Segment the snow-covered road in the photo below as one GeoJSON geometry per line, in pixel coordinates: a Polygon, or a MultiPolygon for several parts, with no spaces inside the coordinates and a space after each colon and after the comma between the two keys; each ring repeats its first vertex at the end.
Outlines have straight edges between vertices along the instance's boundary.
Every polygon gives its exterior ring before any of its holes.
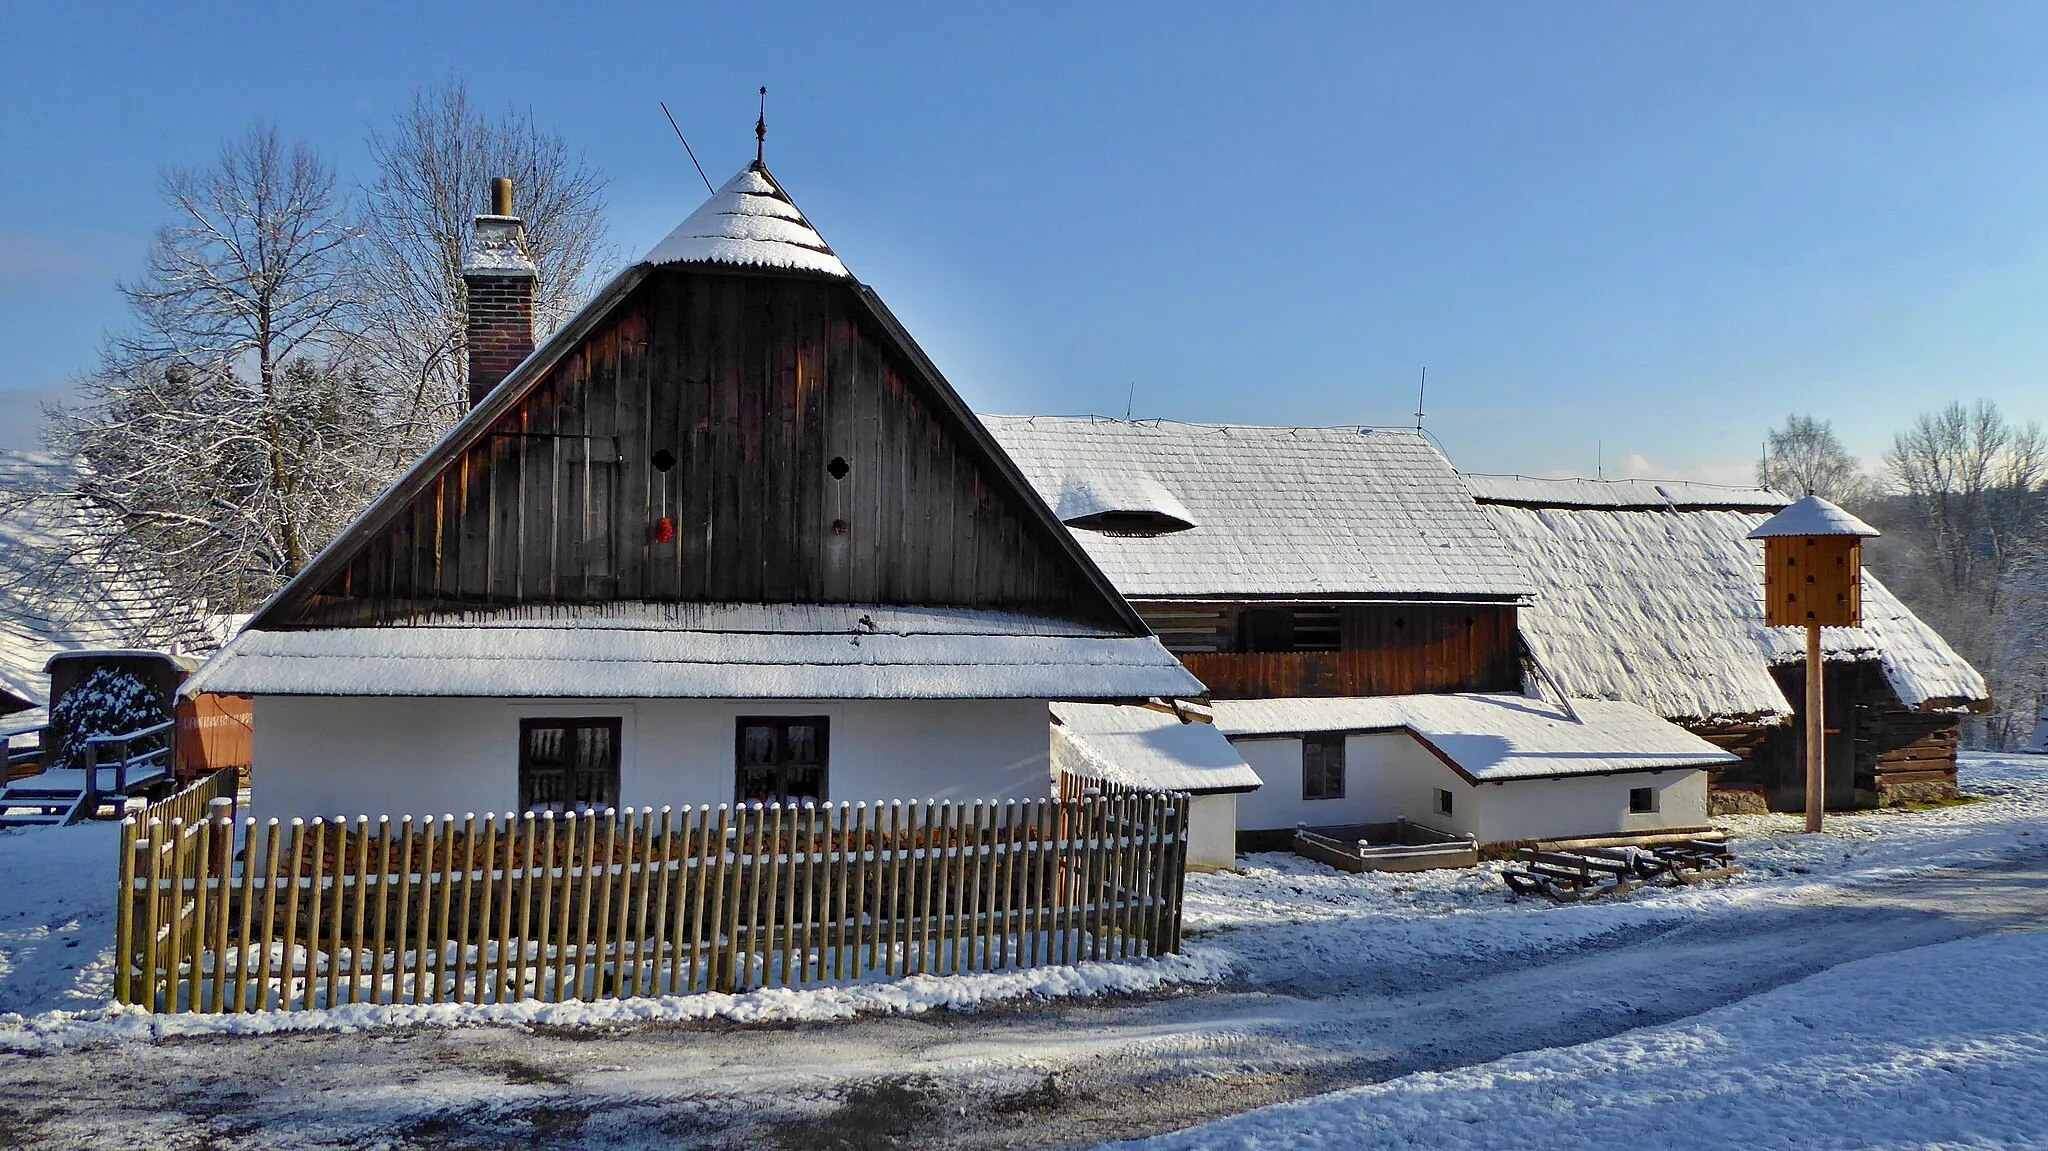
{"type": "MultiPolygon", "coordinates": [[[[2048,763],[1973,761],[1969,785],[1993,798],[1954,809],[1838,819],[1821,839],[1794,835],[1787,821],[1749,820],[1737,848],[1758,872],[1751,881],[1565,909],[1508,904],[1491,872],[1347,877],[1284,858],[1258,857],[1246,874],[1192,883],[1194,945],[1240,973],[1229,984],[1115,1000],[1067,1000],[803,1026],[645,1025],[604,1030],[500,1026],[102,1043],[1,1056],[0,1133],[49,1147],[149,1143],[170,1147],[719,1145],[1069,1147],[1158,1132],[1354,1085],[1380,1084],[1368,1105],[1351,1096],[1306,1102],[1338,1145],[1366,1105],[1407,1124],[1440,1070],[1520,1082],[1489,1060],[1542,1050],[1579,1083],[1615,1037],[1700,1016],[1861,959],[1890,974],[1840,977],[1870,1019],[1907,1018],[1948,975],[1910,949],[2048,924],[2048,763]]],[[[1258,1147],[1289,1122],[1266,1111],[1201,1134],[1219,1146],[1258,1147]]],[[[2038,966],[2007,964],[2024,979],[2004,993],[2042,999],[2048,980],[2038,966]]],[[[1524,1101],[1557,1099],[1531,1086],[1524,1101]]],[[[1726,1145],[1704,1128],[1697,1142],[1726,1145]]]]}
{"type": "Polygon", "coordinates": [[[1858,1149],[1878,1147],[2048,1148],[2048,1000],[2037,994],[2048,962],[2048,931],[1968,938],[1844,963],[1806,979],[1667,1026],[1643,1028],[1579,1045],[1536,1050],[1453,1071],[1420,1073],[1272,1107],[1173,1134],[1113,1146],[1119,1151],[1255,1151],[1353,1147],[1457,1149],[1542,1147],[1552,1151],[1711,1146],[1753,1149],[1858,1149]]]}

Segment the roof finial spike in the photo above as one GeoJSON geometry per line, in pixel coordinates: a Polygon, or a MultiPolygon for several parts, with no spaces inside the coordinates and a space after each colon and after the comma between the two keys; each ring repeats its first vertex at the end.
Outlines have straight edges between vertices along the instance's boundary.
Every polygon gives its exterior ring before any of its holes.
{"type": "Polygon", "coordinates": [[[760,112],[755,129],[757,141],[757,154],[755,162],[757,166],[763,165],[766,129],[765,118],[765,101],[766,89],[763,85],[759,88],[760,104],[760,112]]]}

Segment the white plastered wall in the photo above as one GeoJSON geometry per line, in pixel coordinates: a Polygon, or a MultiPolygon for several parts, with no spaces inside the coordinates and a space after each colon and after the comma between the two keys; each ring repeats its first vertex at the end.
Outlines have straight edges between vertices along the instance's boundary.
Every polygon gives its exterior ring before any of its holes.
{"type": "Polygon", "coordinates": [[[1236,809],[1240,795],[1225,793],[1193,795],[1189,810],[1187,863],[1190,868],[1206,870],[1234,869],[1236,860],[1236,809]]]}
{"type": "Polygon", "coordinates": [[[1482,844],[1625,833],[1648,833],[1677,828],[1697,828],[1707,825],[1707,774],[1701,769],[1671,769],[1658,772],[1511,781],[1503,784],[1467,785],[1459,801],[1469,800],[1474,810],[1472,828],[1482,844]],[[1657,810],[1649,813],[1629,812],[1630,789],[1644,787],[1654,789],[1657,810]]]}
{"type": "Polygon", "coordinates": [[[1044,700],[775,702],[682,700],[574,701],[430,698],[265,696],[255,700],[252,811],[258,818],[327,815],[408,815],[505,811],[516,809],[519,720],[534,717],[619,717],[621,721],[621,803],[634,806],[726,803],[733,800],[736,721],[739,716],[818,715],[829,717],[828,792],[832,800],[1044,798],[1049,792],[1049,720],[1044,700]]]}
{"type": "Polygon", "coordinates": [[[1400,818],[1451,833],[1472,835],[1482,843],[1656,831],[1706,825],[1707,782],[1704,770],[1682,769],[1614,775],[1514,780],[1498,784],[1467,782],[1407,732],[1353,734],[1346,739],[1346,796],[1336,800],[1306,800],[1301,797],[1301,739],[1294,737],[1233,740],[1234,745],[1260,776],[1265,786],[1243,797],[1237,813],[1240,829],[1250,831],[1387,822],[1400,818]],[[1656,789],[1656,812],[1630,813],[1629,790],[1640,787],[1656,789]],[[1452,815],[1438,813],[1436,793],[1440,789],[1452,793],[1452,815]]]}
{"type": "Polygon", "coordinates": [[[1263,787],[1242,797],[1237,813],[1240,830],[1287,830],[1299,826],[1334,826],[1386,822],[1401,816],[1449,831],[1463,831],[1432,816],[1433,789],[1463,782],[1404,732],[1350,734],[1345,745],[1345,793],[1340,799],[1305,799],[1302,795],[1302,740],[1298,737],[1234,739],[1233,746],[1260,776],[1263,787]]]}

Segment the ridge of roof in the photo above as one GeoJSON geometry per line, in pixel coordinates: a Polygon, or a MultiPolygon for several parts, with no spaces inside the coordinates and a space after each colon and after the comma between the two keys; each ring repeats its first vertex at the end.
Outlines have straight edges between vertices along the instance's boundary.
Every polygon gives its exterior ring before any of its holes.
{"type": "Polygon", "coordinates": [[[1316,433],[1394,434],[1433,444],[1426,432],[1410,427],[1355,424],[1307,425],[1278,425],[1185,421],[1161,417],[1133,418],[1096,415],[1045,415],[977,413],[983,422],[996,421],[1008,424],[1031,424],[1118,425],[1164,431],[1183,430],[1229,433],[1273,433],[1277,438],[1316,433]]]}
{"type": "Polygon", "coordinates": [[[1460,473],[1474,499],[1483,504],[1505,504],[1541,508],[1574,508],[1624,510],[1777,510],[1792,502],[1792,497],[1768,488],[1713,484],[1700,481],[1637,478],[1599,479],[1580,477],[1545,478],[1508,474],[1460,473]]]}

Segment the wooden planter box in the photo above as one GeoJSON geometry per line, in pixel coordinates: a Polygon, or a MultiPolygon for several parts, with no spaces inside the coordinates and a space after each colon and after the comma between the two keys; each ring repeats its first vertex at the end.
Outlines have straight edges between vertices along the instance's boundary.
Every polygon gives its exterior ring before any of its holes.
{"type": "Polygon", "coordinates": [[[1452,835],[1402,819],[1392,823],[1296,830],[1292,846],[1296,854],[1350,872],[1404,872],[1476,866],[1479,858],[1475,839],[1452,835]]]}

